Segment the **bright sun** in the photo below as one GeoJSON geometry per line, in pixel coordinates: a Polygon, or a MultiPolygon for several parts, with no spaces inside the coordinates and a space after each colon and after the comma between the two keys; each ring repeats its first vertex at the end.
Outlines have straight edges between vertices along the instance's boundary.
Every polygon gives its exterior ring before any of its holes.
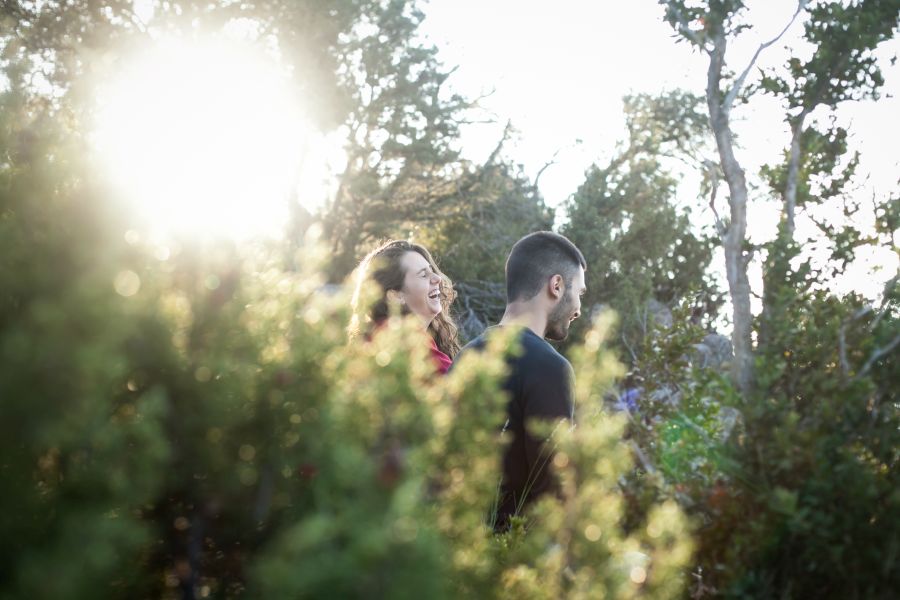
{"type": "Polygon", "coordinates": [[[288,199],[300,181],[302,156],[309,151],[309,140],[317,135],[308,129],[298,101],[291,95],[288,77],[273,58],[247,44],[228,40],[212,40],[202,43],[171,40],[158,41],[151,49],[133,60],[98,94],[99,107],[93,138],[98,158],[121,194],[132,201],[150,231],[157,233],[185,233],[243,238],[260,235],[276,235],[283,231],[288,211],[288,199]]]}

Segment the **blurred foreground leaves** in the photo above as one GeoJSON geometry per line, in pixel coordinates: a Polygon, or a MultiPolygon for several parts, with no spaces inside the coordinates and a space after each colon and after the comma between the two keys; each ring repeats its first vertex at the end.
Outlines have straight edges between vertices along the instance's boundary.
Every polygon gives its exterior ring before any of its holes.
{"type": "Polygon", "coordinates": [[[676,596],[690,552],[686,523],[672,502],[652,511],[645,526],[623,532],[620,479],[630,466],[629,452],[621,443],[622,422],[592,408],[619,368],[601,348],[601,330],[591,333],[575,364],[580,376],[579,401],[586,408],[577,429],[559,434],[556,466],[565,482],[563,499],[543,502],[511,534],[495,536],[485,522],[497,486],[504,398],[499,389],[512,336],[498,337],[478,360],[463,360],[448,378],[435,375],[426,339],[415,323],[394,319],[369,342],[347,344],[350,303],[346,287],[325,287],[326,256],[311,230],[305,245],[287,262],[282,246],[149,242],[127,227],[103,189],[93,186],[79,141],[54,120],[6,123],[8,160],[0,167],[0,393],[0,488],[1,598],[170,597],[445,597],[676,596]]]}

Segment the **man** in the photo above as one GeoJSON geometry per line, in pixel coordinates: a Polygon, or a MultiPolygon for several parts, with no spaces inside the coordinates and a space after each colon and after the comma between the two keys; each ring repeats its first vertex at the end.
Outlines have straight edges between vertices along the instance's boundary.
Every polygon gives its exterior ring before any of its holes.
{"type": "MultiPolygon", "coordinates": [[[[504,430],[512,436],[503,458],[503,472],[494,530],[501,531],[508,528],[510,517],[521,513],[525,506],[541,495],[553,489],[555,483],[549,472],[550,449],[539,439],[529,433],[527,427],[532,420],[574,420],[574,406],[572,394],[573,372],[570,363],[543,338],[560,341],[567,337],[570,323],[580,315],[581,297],[585,292],[585,259],[576,246],[565,237],[552,232],[542,231],[525,236],[513,246],[506,264],[507,306],[498,327],[521,326],[523,330],[520,339],[523,353],[510,361],[510,374],[503,386],[510,396],[507,408],[507,420],[504,430]]],[[[468,344],[459,354],[484,347],[490,329],[468,344]]]]}

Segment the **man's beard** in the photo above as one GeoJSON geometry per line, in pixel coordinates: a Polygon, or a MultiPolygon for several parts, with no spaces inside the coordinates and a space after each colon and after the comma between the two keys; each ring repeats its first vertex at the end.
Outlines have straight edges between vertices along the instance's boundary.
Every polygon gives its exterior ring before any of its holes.
{"type": "Polygon", "coordinates": [[[572,314],[572,307],[573,303],[570,299],[567,292],[562,299],[548,316],[545,338],[556,341],[562,341],[566,339],[568,335],[570,322],[572,314]]]}

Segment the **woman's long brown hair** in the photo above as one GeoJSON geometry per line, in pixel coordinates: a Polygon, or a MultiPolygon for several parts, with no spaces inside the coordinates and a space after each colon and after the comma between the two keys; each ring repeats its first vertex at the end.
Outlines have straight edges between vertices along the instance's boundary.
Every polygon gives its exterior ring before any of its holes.
{"type": "MultiPolygon", "coordinates": [[[[403,256],[408,252],[416,252],[426,259],[433,271],[440,276],[440,296],[443,310],[430,322],[428,330],[440,350],[452,358],[459,352],[458,328],[449,313],[449,309],[456,296],[451,280],[439,270],[430,253],[423,246],[402,240],[393,240],[384,243],[369,253],[360,264],[357,275],[357,286],[352,299],[356,322],[351,324],[350,333],[352,337],[360,333],[359,312],[360,288],[369,277],[378,283],[382,291],[380,298],[373,304],[369,312],[370,327],[390,316],[386,293],[391,290],[399,291],[402,287],[406,274],[400,262],[403,256]]],[[[404,306],[406,313],[410,309],[404,306]]]]}

